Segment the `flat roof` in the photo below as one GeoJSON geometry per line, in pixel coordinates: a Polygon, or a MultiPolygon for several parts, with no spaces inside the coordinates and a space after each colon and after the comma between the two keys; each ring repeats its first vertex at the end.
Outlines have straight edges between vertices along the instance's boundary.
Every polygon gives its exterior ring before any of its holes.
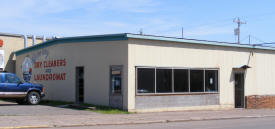
{"type": "Polygon", "coordinates": [[[275,48],[271,47],[260,46],[244,44],[230,43],[226,42],[210,41],[206,40],[188,39],[184,38],[166,37],[162,36],[146,35],[135,34],[127,33],[121,33],[119,34],[110,34],[100,35],[84,36],[70,37],[58,38],[52,39],[42,43],[37,44],[33,46],[28,47],[24,49],[19,50],[15,52],[16,55],[20,55],[25,53],[31,51],[47,47],[53,45],[57,44],[70,43],[89,42],[109,41],[129,40],[130,39],[139,39],[150,40],[163,41],[176,42],[192,44],[208,45],[217,46],[231,47],[244,48],[254,49],[269,50],[275,50],[275,48]]]}
{"type": "MultiPolygon", "coordinates": [[[[6,33],[0,32],[0,36],[4,36],[15,37],[21,38],[22,37],[23,39],[23,34],[18,34],[6,33]]],[[[36,36],[36,39],[43,39],[43,36],[36,36]]],[[[32,38],[32,35],[27,35],[26,34],[27,38],[32,38]]],[[[47,38],[45,39],[49,39],[51,38],[47,38]]]]}

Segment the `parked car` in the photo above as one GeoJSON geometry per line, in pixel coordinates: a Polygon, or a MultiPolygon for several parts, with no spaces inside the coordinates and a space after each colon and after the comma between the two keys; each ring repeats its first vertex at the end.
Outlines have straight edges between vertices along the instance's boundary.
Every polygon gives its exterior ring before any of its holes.
{"type": "Polygon", "coordinates": [[[41,98],[45,96],[44,91],[44,87],[40,84],[30,83],[24,82],[19,79],[19,77],[12,73],[2,72],[0,72],[0,98],[3,99],[14,100],[19,104],[28,104],[35,105],[39,103],[41,99],[41,98]]]}

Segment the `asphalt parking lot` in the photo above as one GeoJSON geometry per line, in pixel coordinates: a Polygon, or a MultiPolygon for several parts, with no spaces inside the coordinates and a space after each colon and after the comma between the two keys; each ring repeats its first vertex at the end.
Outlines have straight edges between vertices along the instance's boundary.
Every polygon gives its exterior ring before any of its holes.
{"type": "MultiPolygon", "coordinates": [[[[93,126],[94,127],[101,126],[105,125],[108,129],[109,125],[127,125],[146,124],[159,123],[159,125],[168,124],[172,122],[204,121],[209,120],[220,120],[235,119],[258,118],[272,118],[272,121],[275,117],[275,109],[253,109],[249,110],[243,109],[217,110],[209,111],[211,110],[199,111],[189,111],[167,112],[143,113],[119,114],[102,114],[90,111],[80,110],[75,109],[58,107],[43,105],[19,105],[13,102],[0,101],[0,128],[8,128],[6,129],[15,128],[54,128],[58,127],[62,128],[75,127],[79,127],[84,128],[93,126]]],[[[148,127],[151,128],[158,128],[153,126],[148,127]]],[[[125,128],[129,128],[129,126],[123,126],[125,128]]],[[[117,126],[119,129],[121,126],[117,126]]],[[[142,126],[140,127],[137,128],[142,128],[142,126]]],[[[173,124],[170,126],[174,126],[173,124]]]]}
{"type": "Polygon", "coordinates": [[[89,111],[85,111],[81,110],[73,109],[58,107],[43,105],[18,105],[17,103],[0,100],[0,116],[33,116],[52,115],[86,115],[99,114],[94,112],[89,111]]]}

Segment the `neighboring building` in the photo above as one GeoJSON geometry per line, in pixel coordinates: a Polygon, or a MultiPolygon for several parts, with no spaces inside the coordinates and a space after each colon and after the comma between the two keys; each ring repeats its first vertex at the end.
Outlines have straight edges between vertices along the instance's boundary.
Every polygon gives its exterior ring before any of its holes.
{"type": "Polygon", "coordinates": [[[10,72],[15,73],[15,57],[13,52],[24,48],[24,41],[26,38],[26,47],[32,46],[33,45],[33,41],[36,41],[36,43],[41,43],[43,39],[43,37],[35,37],[27,35],[24,40],[24,36],[24,35],[15,34],[5,33],[0,33],[0,42],[4,43],[2,45],[4,46],[0,46],[0,69],[3,70],[10,72]],[[34,38],[35,40],[32,39],[34,38]]]}
{"type": "Polygon", "coordinates": [[[130,111],[164,111],[187,110],[236,108],[275,108],[275,70],[273,67],[275,64],[275,48],[244,45],[198,40],[181,39],[175,38],[130,34],[124,34],[103,35],[61,38],[47,41],[47,42],[23,49],[16,52],[16,74],[26,81],[41,83],[46,87],[46,99],[53,100],[72,101],[78,103],[88,103],[100,105],[104,105],[121,108],[130,111]]]}

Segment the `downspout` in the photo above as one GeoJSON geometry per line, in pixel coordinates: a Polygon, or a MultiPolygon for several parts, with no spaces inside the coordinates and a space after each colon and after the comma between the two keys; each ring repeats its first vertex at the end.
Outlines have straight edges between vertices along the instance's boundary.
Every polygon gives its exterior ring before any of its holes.
{"type": "Polygon", "coordinates": [[[35,45],[36,43],[36,36],[34,34],[32,37],[32,45],[35,45]]]}
{"type": "Polygon", "coordinates": [[[24,48],[28,47],[27,46],[27,35],[23,35],[24,39],[24,48]]]}
{"type": "Polygon", "coordinates": [[[46,36],[44,34],[43,36],[43,42],[47,41],[46,40],[46,36]]]}

